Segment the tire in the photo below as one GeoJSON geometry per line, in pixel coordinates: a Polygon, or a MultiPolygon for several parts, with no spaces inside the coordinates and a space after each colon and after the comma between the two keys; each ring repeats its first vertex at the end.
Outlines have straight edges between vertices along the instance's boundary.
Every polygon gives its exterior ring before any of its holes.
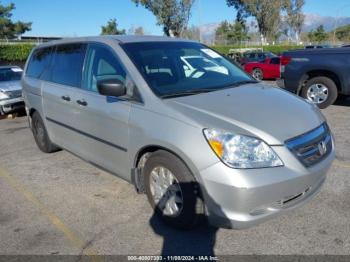
{"type": "MultiPolygon", "coordinates": [[[[189,229],[195,226],[202,210],[202,202],[199,201],[197,185],[193,176],[184,163],[177,157],[166,151],[160,150],[155,152],[148,158],[143,170],[145,188],[149,203],[153,207],[155,214],[168,224],[174,227],[184,229],[189,229]],[[158,202],[157,201],[151,183],[154,183],[153,170],[156,174],[160,168],[164,168],[169,171],[174,176],[178,183],[174,182],[170,186],[166,186],[166,190],[158,202]],[[181,190],[182,204],[178,204],[178,211],[173,214],[166,213],[167,210],[165,206],[169,203],[171,198],[166,200],[167,193],[177,191],[173,189],[175,186],[179,186],[181,190]],[[172,190],[168,190],[171,188],[172,186],[172,190]]],[[[179,198],[180,193],[176,192],[176,197],[179,198]]]]}
{"type": "Polygon", "coordinates": [[[263,71],[259,68],[254,68],[251,74],[253,78],[259,81],[262,81],[264,77],[263,76],[263,71]]]}
{"type": "Polygon", "coordinates": [[[302,97],[316,104],[319,108],[323,109],[331,105],[336,101],[338,94],[337,86],[336,85],[333,80],[327,77],[319,76],[320,77],[316,77],[312,78],[306,82],[305,86],[302,90],[302,94],[301,92],[302,97]],[[316,92],[314,90],[320,89],[320,92],[323,87],[325,92],[321,92],[321,97],[322,95],[323,99],[321,99],[317,96],[313,98],[312,94],[316,92]],[[326,94],[324,98],[322,94],[326,94]]]}
{"type": "Polygon", "coordinates": [[[32,116],[32,132],[36,143],[39,148],[42,152],[49,153],[55,152],[59,150],[60,150],[57,146],[53,144],[49,138],[48,134],[42,119],[37,111],[32,116]]]}

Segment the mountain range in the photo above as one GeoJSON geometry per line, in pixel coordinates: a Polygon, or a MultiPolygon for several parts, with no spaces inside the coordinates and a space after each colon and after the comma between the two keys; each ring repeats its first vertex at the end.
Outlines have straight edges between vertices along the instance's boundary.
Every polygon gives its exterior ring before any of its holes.
{"type": "MultiPolygon", "coordinates": [[[[326,31],[332,31],[336,27],[344,26],[345,25],[350,24],[350,17],[321,16],[316,14],[308,13],[305,16],[304,25],[301,32],[308,32],[315,29],[320,25],[323,25],[326,31]]],[[[220,23],[216,23],[204,24],[200,26],[201,31],[203,40],[208,43],[212,43],[215,37],[215,32],[220,23]]],[[[250,31],[255,31],[256,29],[252,26],[250,21],[248,25],[250,31]]]]}

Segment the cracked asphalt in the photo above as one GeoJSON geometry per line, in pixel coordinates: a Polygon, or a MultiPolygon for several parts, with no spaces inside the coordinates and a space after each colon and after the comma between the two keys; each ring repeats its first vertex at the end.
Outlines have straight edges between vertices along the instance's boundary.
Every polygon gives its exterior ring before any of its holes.
{"type": "Polygon", "coordinates": [[[49,154],[41,153],[36,146],[25,117],[0,120],[0,255],[31,254],[40,255],[55,254],[84,254],[89,255],[104,254],[131,255],[160,254],[165,251],[172,254],[178,253],[201,254],[213,251],[217,255],[244,254],[333,254],[350,255],[350,98],[322,111],[328,120],[335,137],[337,149],[337,158],[330,170],[325,185],[319,194],[309,203],[288,213],[253,228],[239,231],[223,229],[216,229],[203,225],[191,231],[179,231],[166,226],[153,216],[145,195],[137,195],[132,185],[114,176],[96,168],[65,151],[49,154]]]}

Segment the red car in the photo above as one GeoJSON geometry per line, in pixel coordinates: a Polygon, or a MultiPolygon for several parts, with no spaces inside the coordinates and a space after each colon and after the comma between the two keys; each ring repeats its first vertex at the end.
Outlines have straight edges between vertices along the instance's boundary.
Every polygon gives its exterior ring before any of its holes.
{"type": "Polygon", "coordinates": [[[251,75],[256,79],[260,81],[264,79],[275,79],[280,77],[280,57],[271,57],[273,58],[268,58],[263,61],[257,62],[250,62],[244,65],[244,70],[251,75]]]}

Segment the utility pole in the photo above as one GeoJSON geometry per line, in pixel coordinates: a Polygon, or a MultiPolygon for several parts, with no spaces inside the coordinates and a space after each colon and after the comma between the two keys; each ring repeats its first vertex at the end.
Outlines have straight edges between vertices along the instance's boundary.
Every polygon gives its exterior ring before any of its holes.
{"type": "Polygon", "coordinates": [[[202,42],[202,11],[201,4],[201,0],[198,0],[198,10],[199,16],[198,14],[199,20],[199,38],[201,44],[202,42]]]}

